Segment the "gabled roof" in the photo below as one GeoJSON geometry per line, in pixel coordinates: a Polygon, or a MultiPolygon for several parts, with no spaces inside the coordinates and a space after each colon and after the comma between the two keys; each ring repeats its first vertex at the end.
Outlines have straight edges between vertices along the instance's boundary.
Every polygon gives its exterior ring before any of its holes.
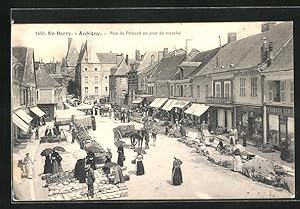
{"type": "Polygon", "coordinates": [[[115,74],[113,75],[118,76],[124,76],[131,70],[131,66],[130,64],[135,60],[130,59],[128,60],[128,64],[127,64],[125,59],[123,59],[119,66],[118,65],[117,70],[115,74]]]}
{"type": "Polygon", "coordinates": [[[68,41],[68,49],[66,57],[66,62],[68,66],[76,66],[78,60],[79,54],[77,50],[73,39],[71,38],[69,38],[68,41]]]}
{"type": "Polygon", "coordinates": [[[164,57],[162,59],[159,63],[157,68],[153,73],[149,81],[160,80],[167,80],[173,77],[177,71],[177,67],[186,57],[186,53],[184,50],[180,49],[179,50],[175,50],[170,52],[164,57]]]}
{"type": "Polygon", "coordinates": [[[275,55],[285,43],[290,39],[293,34],[293,24],[290,22],[286,22],[275,25],[271,30],[244,38],[227,44],[216,54],[214,58],[209,61],[200,72],[199,72],[194,76],[198,76],[204,74],[226,72],[241,69],[247,69],[251,68],[256,67],[261,63],[261,47],[263,44],[263,38],[265,37],[268,42],[273,42],[273,51],[275,55]],[[218,61],[218,66],[216,65],[218,61]]]}
{"type": "Polygon", "coordinates": [[[12,72],[13,78],[18,80],[21,82],[23,78],[24,72],[25,64],[27,49],[26,47],[13,47],[12,50],[12,72]],[[15,78],[14,73],[16,71],[17,71],[17,75],[15,78]]]}
{"type": "Polygon", "coordinates": [[[44,87],[54,87],[52,88],[60,86],[62,86],[53,78],[43,69],[39,69],[37,70],[36,71],[36,78],[37,88],[44,87]]]}
{"type": "Polygon", "coordinates": [[[293,37],[282,50],[278,55],[272,62],[270,66],[268,67],[263,71],[264,73],[273,72],[285,70],[293,70],[294,68],[294,54],[293,41],[293,37]]]}
{"type": "Polygon", "coordinates": [[[149,51],[144,54],[143,58],[140,62],[140,64],[138,68],[136,70],[137,72],[141,72],[142,71],[150,66],[153,66],[157,64],[158,62],[158,51],[149,51]],[[151,62],[152,59],[152,64],[151,62]]]}
{"type": "Polygon", "coordinates": [[[116,53],[96,53],[99,60],[101,64],[114,64],[119,65],[121,63],[122,59],[118,58],[119,56],[123,57],[120,54],[116,53]]]}

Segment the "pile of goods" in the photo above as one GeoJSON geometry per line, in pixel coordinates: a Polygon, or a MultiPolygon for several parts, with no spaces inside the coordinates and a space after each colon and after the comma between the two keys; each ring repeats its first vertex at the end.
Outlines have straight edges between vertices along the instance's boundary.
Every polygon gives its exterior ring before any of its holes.
{"type": "Polygon", "coordinates": [[[143,113],[133,112],[131,116],[130,114],[130,120],[135,122],[142,123],[143,123],[142,119],[143,121],[143,113]]]}
{"type": "MultiPolygon", "coordinates": [[[[46,186],[48,189],[48,195],[50,200],[84,200],[88,199],[87,196],[87,184],[78,182],[80,181],[74,178],[74,171],[67,171],[57,174],[51,175],[46,175],[41,178],[46,181],[46,186]]],[[[101,168],[94,171],[95,178],[94,187],[94,196],[99,200],[103,200],[119,198],[128,196],[128,190],[127,186],[123,183],[117,184],[118,185],[109,184],[109,178],[113,178],[114,176],[110,174],[108,178],[101,168]]]]}
{"type": "Polygon", "coordinates": [[[105,161],[106,152],[102,146],[100,146],[100,144],[94,140],[82,126],[76,126],[76,137],[80,145],[81,149],[87,150],[90,147],[95,147],[99,148],[100,152],[93,153],[95,154],[95,163],[98,164],[103,164],[105,161]]]}
{"type": "Polygon", "coordinates": [[[230,156],[218,155],[214,154],[210,154],[207,159],[209,161],[214,164],[227,168],[232,168],[233,159],[234,158],[230,156]]]}
{"type": "Polygon", "coordinates": [[[179,128],[177,128],[174,124],[172,127],[168,129],[168,136],[175,138],[177,138],[181,137],[181,134],[179,128]]]}
{"type": "Polygon", "coordinates": [[[60,136],[51,135],[53,136],[43,136],[39,138],[41,138],[40,143],[54,143],[62,141],[63,141],[67,140],[65,138],[61,138],[60,136]]]}

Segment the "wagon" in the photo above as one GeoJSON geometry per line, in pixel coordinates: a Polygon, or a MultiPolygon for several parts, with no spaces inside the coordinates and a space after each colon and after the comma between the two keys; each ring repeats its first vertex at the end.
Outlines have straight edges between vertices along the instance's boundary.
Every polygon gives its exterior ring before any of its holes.
{"type": "Polygon", "coordinates": [[[137,130],[133,124],[131,125],[124,125],[118,126],[114,128],[113,127],[114,139],[115,142],[123,139],[124,138],[131,138],[132,140],[132,145],[134,145],[134,147],[137,143],[137,139],[136,141],[135,137],[131,137],[132,135],[137,133],[138,130],[137,130]]]}

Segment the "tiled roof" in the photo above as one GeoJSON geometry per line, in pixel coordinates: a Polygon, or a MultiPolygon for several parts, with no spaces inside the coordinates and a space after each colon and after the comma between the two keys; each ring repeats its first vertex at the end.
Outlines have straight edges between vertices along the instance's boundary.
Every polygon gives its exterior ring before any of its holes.
{"type": "Polygon", "coordinates": [[[263,72],[270,72],[286,70],[290,70],[294,69],[294,54],[293,43],[293,39],[291,39],[288,43],[282,50],[278,55],[273,61],[270,66],[266,68],[263,72]]]}
{"type": "Polygon", "coordinates": [[[121,55],[117,53],[96,53],[98,58],[100,62],[100,63],[105,64],[115,64],[119,65],[121,63],[122,59],[120,59],[117,57],[121,55]]]}
{"type": "Polygon", "coordinates": [[[167,80],[173,77],[177,71],[177,67],[186,57],[186,53],[184,50],[180,49],[181,50],[176,50],[172,51],[169,53],[163,58],[162,59],[158,65],[157,69],[154,71],[151,77],[153,78],[148,80],[151,81],[154,79],[155,80],[167,80]]]}
{"type": "Polygon", "coordinates": [[[254,35],[229,43],[218,52],[215,57],[208,62],[203,68],[202,70],[198,72],[195,76],[206,74],[224,72],[235,70],[242,69],[252,68],[258,66],[261,62],[261,47],[263,43],[264,36],[268,42],[273,42],[273,50],[275,55],[285,43],[290,39],[293,34],[293,24],[290,22],[276,24],[270,31],[268,31],[254,35]],[[217,64],[217,58],[218,60],[218,67],[217,64]]]}
{"type": "Polygon", "coordinates": [[[43,69],[39,69],[37,70],[36,71],[36,76],[37,88],[42,87],[53,87],[62,86],[53,78],[43,69]]]}
{"type": "Polygon", "coordinates": [[[127,65],[125,59],[123,59],[123,60],[117,68],[117,72],[116,70],[115,76],[125,76],[131,69],[131,65],[130,65],[134,60],[129,59],[128,62],[128,63],[127,65]]]}
{"type": "Polygon", "coordinates": [[[158,57],[158,51],[149,51],[148,53],[147,51],[143,57],[143,58],[140,62],[140,64],[138,68],[137,67],[137,72],[143,71],[145,69],[152,65],[153,67],[156,63],[157,65],[158,57]],[[153,63],[151,65],[151,59],[153,59],[153,63]]]}

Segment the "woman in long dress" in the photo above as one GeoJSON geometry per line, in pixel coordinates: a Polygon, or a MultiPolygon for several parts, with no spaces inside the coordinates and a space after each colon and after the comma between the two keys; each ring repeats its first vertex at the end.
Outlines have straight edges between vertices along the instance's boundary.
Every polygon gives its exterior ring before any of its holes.
{"type": "Polygon", "coordinates": [[[175,185],[176,186],[181,184],[182,183],[183,183],[182,173],[181,169],[181,165],[183,162],[181,160],[174,157],[172,172],[172,181],[173,185],[175,185]]]}
{"type": "Polygon", "coordinates": [[[23,161],[24,165],[25,174],[27,178],[32,179],[34,175],[33,168],[33,162],[29,156],[29,153],[27,153],[26,156],[23,161]]]}
{"type": "Polygon", "coordinates": [[[80,183],[84,183],[86,182],[86,178],[85,163],[85,159],[81,159],[77,160],[77,161],[75,165],[75,168],[74,177],[79,180],[80,183]]]}
{"type": "Polygon", "coordinates": [[[123,146],[119,146],[117,151],[118,153],[118,161],[117,159],[118,166],[119,164],[122,168],[124,165],[125,155],[124,154],[124,150],[123,146]]]}
{"type": "Polygon", "coordinates": [[[242,172],[243,163],[242,160],[241,154],[239,149],[237,149],[234,153],[233,165],[233,169],[232,170],[236,172],[242,172]]]}
{"type": "Polygon", "coordinates": [[[45,159],[44,172],[43,171],[44,174],[51,173],[52,172],[51,157],[49,153],[46,157],[45,155],[45,159]]]}
{"type": "Polygon", "coordinates": [[[125,182],[125,178],[124,178],[122,170],[120,166],[118,165],[116,166],[114,166],[114,175],[115,173],[114,177],[115,176],[114,180],[114,184],[123,183],[125,182]]]}
{"type": "Polygon", "coordinates": [[[140,153],[139,152],[136,158],[136,175],[142,175],[146,172],[144,170],[143,159],[143,155],[140,153]]]}
{"type": "Polygon", "coordinates": [[[57,172],[62,172],[63,170],[61,165],[62,157],[57,153],[59,152],[53,151],[52,155],[51,153],[52,169],[52,174],[59,173],[57,172]]]}

